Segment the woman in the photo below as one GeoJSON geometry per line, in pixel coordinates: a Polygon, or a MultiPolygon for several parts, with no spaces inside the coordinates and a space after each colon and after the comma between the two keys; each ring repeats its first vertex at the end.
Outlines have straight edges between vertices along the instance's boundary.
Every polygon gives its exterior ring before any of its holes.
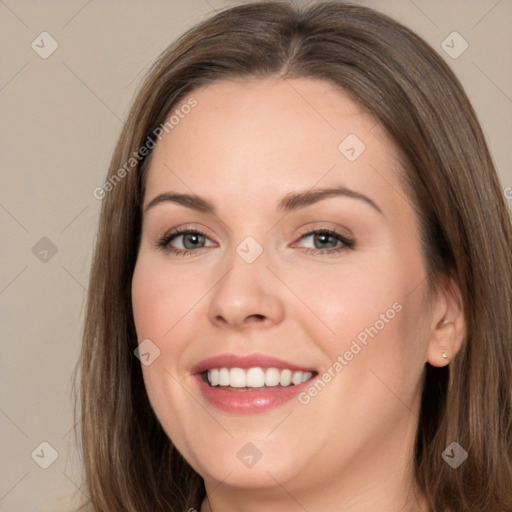
{"type": "Polygon", "coordinates": [[[509,215],[481,128],[460,83],[439,56],[411,31],[371,9],[334,2],[299,9],[285,3],[260,2],[227,9],[189,31],[161,55],[148,75],[134,103],[117,146],[105,184],[94,193],[104,200],[91,275],[81,363],[81,417],[83,454],[92,510],[101,511],[403,511],[503,511],[512,509],[512,319],[512,235],[509,215]]]}

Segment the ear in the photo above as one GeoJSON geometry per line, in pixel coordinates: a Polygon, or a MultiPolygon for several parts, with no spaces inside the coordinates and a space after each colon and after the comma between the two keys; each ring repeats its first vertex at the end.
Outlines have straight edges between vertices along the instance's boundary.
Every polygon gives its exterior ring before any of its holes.
{"type": "Polygon", "coordinates": [[[437,292],[432,309],[433,313],[432,318],[431,331],[427,348],[427,360],[432,366],[441,367],[448,365],[460,349],[466,338],[466,324],[464,316],[462,296],[460,292],[459,288],[453,279],[447,276],[443,276],[438,286],[437,292]]]}

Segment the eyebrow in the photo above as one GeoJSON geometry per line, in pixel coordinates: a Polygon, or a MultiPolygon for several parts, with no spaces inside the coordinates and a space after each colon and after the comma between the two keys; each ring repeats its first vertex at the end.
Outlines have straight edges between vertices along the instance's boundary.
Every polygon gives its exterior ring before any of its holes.
{"type": "MultiPolygon", "coordinates": [[[[352,190],[340,185],[331,188],[327,188],[294,192],[288,194],[282,198],[278,205],[278,211],[283,212],[289,212],[306,207],[327,198],[337,196],[346,197],[363,201],[381,214],[384,215],[379,206],[369,197],[361,193],[352,190]]],[[[145,212],[159,204],[167,202],[173,202],[197,211],[213,215],[217,215],[215,207],[211,202],[195,194],[188,194],[172,192],[166,192],[156,196],[148,203],[144,209],[145,212]]]]}

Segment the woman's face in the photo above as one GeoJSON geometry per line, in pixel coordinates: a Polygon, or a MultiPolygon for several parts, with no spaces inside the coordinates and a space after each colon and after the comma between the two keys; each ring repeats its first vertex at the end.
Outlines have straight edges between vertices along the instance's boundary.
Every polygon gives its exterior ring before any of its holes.
{"type": "Polygon", "coordinates": [[[222,481],[222,489],[287,493],[305,505],[311,495],[323,488],[327,499],[330,482],[345,481],[345,497],[360,491],[362,481],[379,482],[382,477],[401,477],[412,455],[430,324],[425,307],[427,285],[416,217],[397,177],[400,157],[376,120],[329,83],[313,79],[268,79],[219,82],[193,92],[197,105],[159,141],[152,156],[146,187],[141,243],[132,284],[134,317],[141,350],[146,388],[155,413],[174,444],[207,483],[222,481]]]}

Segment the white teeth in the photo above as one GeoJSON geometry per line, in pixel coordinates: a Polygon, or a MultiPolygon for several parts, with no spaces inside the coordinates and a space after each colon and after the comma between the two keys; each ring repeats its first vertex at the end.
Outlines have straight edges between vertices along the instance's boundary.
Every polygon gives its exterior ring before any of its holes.
{"type": "Polygon", "coordinates": [[[288,386],[291,384],[292,378],[292,371],[287,369],[281,371],[280,382],[281,386],[288,386]]]}
{"type": "Polygon", "coordinates": [[[265,384],[265,373],[262,368],[257,367],[248,369],[246,376],[246,387],[263,387],[265,384]]]}
{"type": "Polygon", "coordinates": [[[311,372],[304,372],[302,376],[301,383],[305,382],[310,379],[313,375],[313,373],[311,372]]]}
{"type": "Polygon", "coordinates": [[[217,386],[219,383],[219,370],[217,369],[213,369],[209,371],[208,374],[209,381],[212,386],[217,386]]]}
{"type": "Polygon", "coordinates": [[[246,387],[246,373],[243,369],[239,368],[231,368],[229,372],[230,382],[230,386],[235,387],[246,387]]]}
{"type": "MultiPolygon", "coordinates": [[[[219,373],[219,379],[218,384],[221,386],[229,386],[230,384],[230,374],[229,369],[225,368],[218,369],[219,373]]],[[[209,380],[210,379],[210,375],[208,375],[209,380]]],[[[213,385],[211,381],[209,382],[213,385]]],[[[208,374],[210,373],[209,371],[208,374]]]]}
{"type": "Polygon", "coordinates": [[[291,381],[293,385],[297,385],[301,383],[302,381],[303,372],[301,371],[297,371],[293,373],[291,381]]]}
{"type": "Polygon", "coordinates": [[[280,370],[276,368],[268,368],[265,372],[265,385],[268,386],[275,386],[279,385],[280,381],[280,370]]]}
{"type": "Polygon", "coordinates": [[[228,386],[238,388],[242,388],[246,387],[253,388],[269,387],[297,385],[307,381],[313,376],[313,372],[293,371],[289,369],[281,369],[273,367],[264,369],[260,367],[255,367],[247,369],[237,368],[239,367],[227,368],[215,368],[208,370],[207,375],[208,382],[212,386],[228,386]]]}

